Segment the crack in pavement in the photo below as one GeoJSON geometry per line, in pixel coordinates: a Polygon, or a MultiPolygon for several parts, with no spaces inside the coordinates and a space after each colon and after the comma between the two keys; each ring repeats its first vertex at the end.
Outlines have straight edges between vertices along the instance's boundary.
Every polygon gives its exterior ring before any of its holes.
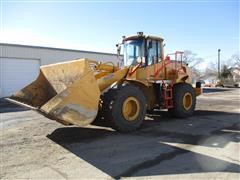
{"type": "Polygon", "coordinates": [[[45,166],[48,167],[59,174],[59,175],[65,179],[68,179],[68,175],[65,173],[59,170],[58,169],[51,166],[45,166]]]}
{"type": "Polygon", "coordinates": [[[164,161],[169,160],[174,158],[178,155],[186,153],[190,153],[189,152],[188,150],[181,149],[177,149],[173,151],[168,153],[161,154],[156,157],[153,159],[142,162],[131,167],[125,171],[118,175],[113,178],[118,179],[120,179],[122,177],[129,177],[142,170],[155,166],[164,161]]]}

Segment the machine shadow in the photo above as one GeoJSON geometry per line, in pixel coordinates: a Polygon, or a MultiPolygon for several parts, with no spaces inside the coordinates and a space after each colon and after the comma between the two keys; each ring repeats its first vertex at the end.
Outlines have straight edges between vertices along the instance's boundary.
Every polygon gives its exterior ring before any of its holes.
{"type": "Polygon", "coordinates": [[[23,107],[9,102],[3,98],[0,98],[0,113],[16,112],[30,110],[28,109],[23,107]]]}
{"type": "MultiPolygon", "coordinates": [[[[112,177],[118,179],[122,177],[141,176],[148,176],[174,174],[200,173],[211,172],[228,172],[239,173],[240,169],[239,165],[181,148],[167,144],[168,143],[179,143],[195,145],[199,145],[205,147],[217,147],[222,148],[230,142],[239,142],[240,123],[232,117],[238,118],[240,114],[234,113],[228,113],[213,111],[196,111],[196,116],[208,121],[205,125],[207,130],[207,126],[218,125],[218,129],[202,131],[195,133],[189,131],[183,132],[178,131],[179,127],[179,120],[172,118],[169,119],[169,115],[165,112],[161,112],[161,114],[151,114],[152,119],[145,121],[141,129],[135,132],[127,134],[118,133],[118,132],[102,128],[87,128],[69,127],[57,129],[47,136],[50,139],[68,150],[87,162],[106,173],[112,177]],[[209,118],[209,116],[215,116],[217,115],[224,116],[228,123],[209,118]],[[171,127],[175,125],[175,130],[171,127]]],[[[198,122],[198,118],[194,118],[189,120],[194,127],[198,122]]]]}

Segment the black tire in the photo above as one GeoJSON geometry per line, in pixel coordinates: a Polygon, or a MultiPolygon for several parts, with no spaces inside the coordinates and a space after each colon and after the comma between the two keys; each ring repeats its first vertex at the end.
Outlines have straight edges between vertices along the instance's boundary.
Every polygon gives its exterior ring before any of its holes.
{"type": "Polygon", "coordinates": [[[239,84],[234,84],[235,89],[236,88],[239,88],[239,84]]]}
{"type": "Polygon", "coordinates": [[[167,110],[173,115],[173,116],[179,118],[183,118],[188,117],[193,115],[195,109],[196,101],[196,97],[194,89],[190,84],[184,83],[178,83],[180,84],[175,84],[173,87],[173,108],[167,110]],[[184,106],[183,100],[185,95],[189,94],[189,99],[191,94],[192,103],[189,103],[187,110],[184,106]]]}
{"type": "Polygon", "coordinates": [[[107,118],[108,114],[107,104],[109,104],[111,99],[113,96],[115,92],[115,89],[110,89],[102,95],[100,96],[100,100],[98,108],[98,113],[95,119],[92,124],[95,125],[100,126],[104,126],[111,127],[111,125],[109,121],[107,121],[108,117],[107,118]]]}
{"type": "Polygon", "coordinates": [[[143,92],[136,86],[129,84],[124,85],[126,86],[122,86],[116,89],[110,89],[106,94],[105,92],[103,96],[102,113],[105,121],[112,126],[112,128],[118,131],[123,132],[130,132],[135,130],[140,127],[144,120],[144,119],[146,112],[146,100],[143,92]],[[130,97],[134,98],[138,101],[139,105],[139,112],[134,120],[130,121],[127,120],[124,116],[122,110],[123,105],[125,100],[130,97]]]}

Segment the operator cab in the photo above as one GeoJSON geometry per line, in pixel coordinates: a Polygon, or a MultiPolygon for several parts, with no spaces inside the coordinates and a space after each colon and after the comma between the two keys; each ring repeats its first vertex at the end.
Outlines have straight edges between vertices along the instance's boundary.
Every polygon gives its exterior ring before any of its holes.
{"type": "MultiPolygon", "coordinates": [[[[159,62],[163,59],[163,39],[159,37],[151,36],[145,36],[141,31],[134,36],[124,37],[121,45],[123,46],[123,62],[124,66],[135,66],[139,64],[143,67],[146,66],[152,65],[159,62]]],[[[118,54],[120,54],[120,46],[118,46],[118,54]]]]}

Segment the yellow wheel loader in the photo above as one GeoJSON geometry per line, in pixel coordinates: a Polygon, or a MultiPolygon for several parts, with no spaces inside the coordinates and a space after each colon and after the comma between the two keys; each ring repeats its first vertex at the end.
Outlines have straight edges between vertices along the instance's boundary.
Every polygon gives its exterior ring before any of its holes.
{"type": "Polygon", "coordinates": [[[162,38],[154,36],[148,36],[140,32],[135,35],[123,38],[122,42],[117,45],[121,65],[115,65],[111,62],[104,63],[86,59],[81,59],[43,66],[40,67],[40,72],[38,78],[30,84],[10,97],[9,100],[19,104],[36,110],[49,118],[67,125],[85,126],[93,122],[97,117],[99,121],[105,121],[110,123],[114,129],[123,132],[129,132],[138,129],[143,121],[147,110],[162,109],[168,109],[169,112],[176,117],[184,118],[192,115],[194,111],[196,102],[196,96],[201,95],[201,84],[197,83],[194,89],[191,84],[191,71],[187,65],[182,60],[182,52],[176,52],[165,57],[163,49],[164,47],[162,38]],[[173,54],[175,58],[169,58],[173,54]],[[124,56],[120,55],[122,51],[124,56]]]}

